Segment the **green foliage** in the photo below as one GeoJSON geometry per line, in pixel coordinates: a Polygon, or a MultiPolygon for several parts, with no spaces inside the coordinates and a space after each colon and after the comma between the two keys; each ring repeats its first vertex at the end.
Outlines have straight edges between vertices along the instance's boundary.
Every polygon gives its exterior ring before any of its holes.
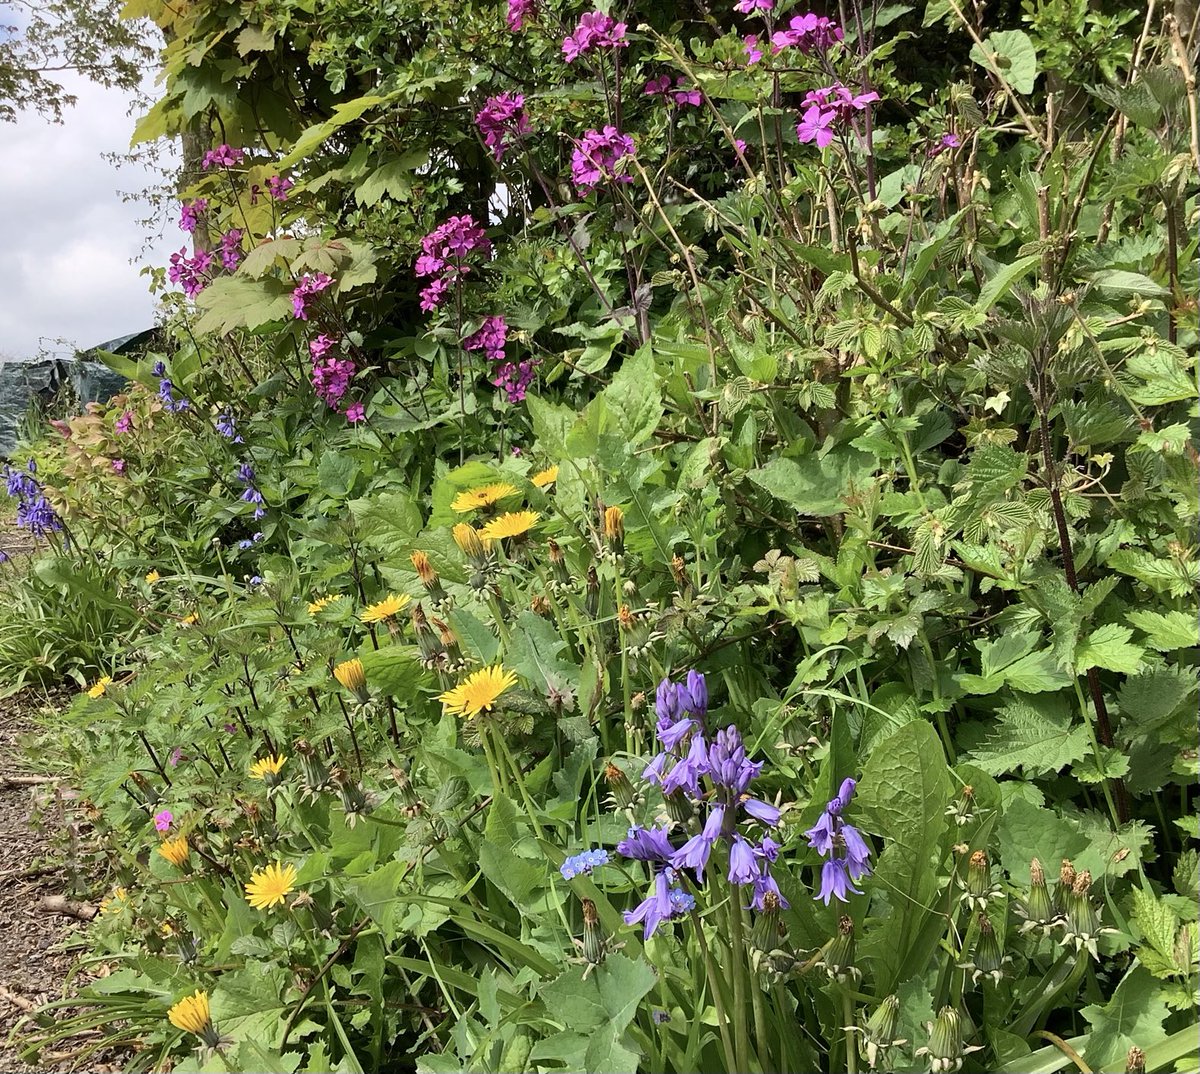
{"type": "Polygon", "coordinates": [[[1134,1044],[1155,1070],[1196,1063],[1195,597],[1195,187],[1186,86],[1155,26],[1136,77],[1128,18],[1069,0],[1024,5],[1024,25],[976,25],[961,4],[865,11],[828,54],[791,49],[746,66],[743,37],[755,20],[643,3],[627,16],[629,48],[563,63],[560,31],[581,13],[549,3],[517,34],[497,3],[136,2],[166,32],[163,95],[134,134],[247,147],[241,163],[189,168],[184,200],[208,199],[198,244],[239,231],[240,265],[213,271],[193,304],[175,298],[163,349],[138,365],[128,394],[69,423],[36,453],[47,496],[69,524],[72,542],[18,579],[0,625],[0,659],[28,679],[112,677],[76,701],[49,745],[73,762],[115,896],[87,934],[92,956],[120,967],[86,994],[121,1020],[113,1042],[140,1041],[130,1066],[204,1070],[850,1070],[873,1055],[861,1031],[892,994],[898,1023],[881,1069],[926,1070],[931,1024],[947,1006],[959,1016],[965,1070],[1058,1071],[1063,1040],[1094,1069],[1118,1069],[1134,1044]],[[659,751],[655,688],[694,669],[708,677],[707,735],[735,726],[761,769],[747,793],[782,807],[779,825],[758,821],[711,777],[668,796],[644,773],[659,751]],[[697,835],[718,800],[781,889],[779,906],[730,876],[735,842],[718,838],[704,877],[679,867],[677,911],[650,936],[623,921],[666,874],[614,850],[632,825],[667,824],[676,848],[697,835]],[[424,310],[412,269],[434,227],[470,213],[493,245],[424,310]],[[871,866],[838,901],[813,827],[848,777],[858,782],[843,819],[865,834],[871,866]],[[618,121],[637,143],[627,178],[587,192],[570,182],[573,140],[618,121]],[[832,77],[882,97],[854,114],[827,148],[795,140],[805,95],[832,77]],[[531,129],[495,160],[473,118],[499,92],[523,92],[531,129]],[[222,1053],[183,1058],[197,1043],[166,1012],[198,987],[208,990],[222,1053]],[[503,356],[535,378],[522,401],[475,343],[488,318],[505,317],[503,356]],[[337,408],[311,390],[321,349],[354,369],[337,408]],[[297,870],[279,902],[255,907],[245,885],[273,861],[297,870]],[[166,809],[191,854],[172,864],[152,819],[166,809]],[[641,87],[661,74],[702,103],[677,107],[641,87]],[[565,859],[599,846],[611,862],[568,877],[565,859]],[[470,678],[495,668],[495,708],[470,678]],[[278,175],[295,183],[284,200],[264,192],[278,175]],[[283,755],[277,778],[250,767],[283,755]]]}

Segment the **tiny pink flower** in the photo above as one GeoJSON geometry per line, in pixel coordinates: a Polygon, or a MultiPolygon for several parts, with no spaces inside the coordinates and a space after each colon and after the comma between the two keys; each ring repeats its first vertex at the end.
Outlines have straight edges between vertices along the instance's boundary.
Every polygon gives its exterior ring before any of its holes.
{"type": "Polygon", "coordinates": [[[173,815],[171,811],[167,810],[162,810],[154,816],[154,824],[157,831],[161,832],[165,832],[169,830],[173,822],[173,815]]]}
{"type": "Polygon", "coordinates": [[[759,39],[757,35],[750,35],[745,38],[743,45],[743,50],[747,57],[747,65],[753,65],[757,63],[762,59],[764,54],[762,50],[758,45],[759,39]]]}

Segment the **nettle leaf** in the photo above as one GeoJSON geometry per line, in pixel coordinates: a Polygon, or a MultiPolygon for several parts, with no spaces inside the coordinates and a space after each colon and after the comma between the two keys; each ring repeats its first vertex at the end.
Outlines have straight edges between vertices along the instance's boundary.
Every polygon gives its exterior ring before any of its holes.
{"type": "Polygon", "coordinates": [[[1178,974],[1187,974],[1188,965],[1177,966],[1174,959],[1175,943],[1180,923],[1174,912],[1151,892],[1140,888],[1135,888],[1132,893],[1132,920],[1142,935],[1144,944],[1135,951],[1143,964],[1156,977],[1163,978],[1178,974]]]}
{"type": "Polygon", "coordinates": [[[1182,668],[1171,667],[1150,669],[1124,682],[1117,694],[1122,713],[1136,722],[1139,730],[1144,732],[1158,728],[1182,706],[1198,688],[1194,675],[1182,668]]]}
{"type": "Polygon", "coordinates": [[[652,351],[649,346],[643,346],[623,363],[621,368],[601,394],[608,412],[627,446],[633,449],[652,435],[662,416],[664,409],[652,351]]]}
{"type": "Polygon", "coordinates": [[[1132,548],[1123,548],[1115,551],[1107,558],[1107,564],[1115,570],[1135,578],[1155,592],[1167,592],[1174,596],[1189,595],[1200,582],[1200,561],[1180,561],[1174,558],[1164,558],[1132,548]]]}
{"type": "Polygon", "coordinates": [[[1197,646],[1200,642],[1200,631],[1197,624],[1197,614],[1178,611],[1158,612],[1140,610],[1126,614],[1126,620],[1148,635],[1147,644],[1157,651],[1168,652],[1197,646]]]}
{"type": "Polygon", "coordinates": [[[1093,1070],[1113,1069],[1124,1065],[1129,1048],[1135,1046],[1144,1050],[1167,1037],[1163,1025],[1170,1012],[1159,985],[1145,968],[1135,966],[1117,987],[1108,1003],[1103,1006],[1094,1004],[1083,1007],[1081,1014],[1093,1028],[1082,1053],[1087,1063],[1093,1070]]]}
{"type": "Polygon", "coordinates": [[[563,659],[558,654],[567,644],[553,623],[529,611],[523,611],[513,630],[505,655],[505,663],[528,681],[545,692],[552,687],[560,689],[567,685],[577,688],[580,674],[578,666],[563,659]]]}
{"type": "Polygon", "coordinates": [[[1027,778],[1054,773],[1086,756],[1090,748],[1090,740],[1086,726],[1073,723],[1073,706],[1065,695],[1055,694],[1043,697],[1016,697],[998,711],[999,720],[984,743],[968,754],[967,759],[989,774],[995,776],[1023,769],[1027,778]]]}
{"type": "Polygon", "coordinates": [[[1082,673],[1094,667],[1125,674],[1133,674],[1140,668],[1145,650],[1128,642],[1133,630],[1116,624],[1105,624],[1098,628],[1079,645],[1076,654],[1076,671],[1082,673]]]}

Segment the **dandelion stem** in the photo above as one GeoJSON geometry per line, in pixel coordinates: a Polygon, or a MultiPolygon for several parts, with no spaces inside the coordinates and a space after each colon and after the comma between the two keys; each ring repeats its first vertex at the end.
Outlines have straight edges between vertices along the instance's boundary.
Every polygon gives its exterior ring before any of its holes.
{"type": "Polygon", "coordinates": [[[846,1066],[848,1074],[857,1074],[858,1066],[858,1055],[853,1031],[851,1027],[854,1025],[855,1005],[851,991],[847,988],[842,989],[844,1031],[846,1054],[846,1066]]]}

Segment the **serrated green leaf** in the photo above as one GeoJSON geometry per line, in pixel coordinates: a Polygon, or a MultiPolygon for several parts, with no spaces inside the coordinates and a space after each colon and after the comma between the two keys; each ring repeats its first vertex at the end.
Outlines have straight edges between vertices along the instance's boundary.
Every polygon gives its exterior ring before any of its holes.
{"type": "Polygon", "coordinates": [[[984,743],[973,750],[966,758],[992,776],[1023,769],[1027,778],[1056,772],[1085,756],[1091,746],[1086,726],[1073,723],[1072,707],[1064,696],[1051,695],[1046,697],[1017,697],[1000,709],[997,722],[984,743]]]}
{"type": "Polygon", "coordinates": [[[1140,610],[1128,613],[1125,619],[1148,636],[1147,643],[1156,651],[1167,652],[1200,646],[1200,631],[1197,624],[1197,615],[1178,611],[1159,612],[1140,610]]]}
{"type": "Polygon", "coordinates": [[[1089,1066],[1096,1071],[1115,1069],[1124,1065],[1129,1048],[1135,1045],[1144,1050],[1166,1037],[1163,1025],[1170,1012],[1162,998],[1160,986],[1145,969],[1136,966],[1122,980],[1107,1003],[1102,1006],[1095,1004],[1084,1007],[1080,1013],[1093,1028],[1082,1054],[1089,1066]]]}
{"type": "Polygon", "coordinates": [[[1076,671],[1082,673],[1094,667],[1125,674],[1133,674],[1140,668],[1144,655],[1144,650],[1128,642],[1133,630],[1116,624],[1106,624],[1099,627],[1078,646],[1076,653],[1076,671]]]}

